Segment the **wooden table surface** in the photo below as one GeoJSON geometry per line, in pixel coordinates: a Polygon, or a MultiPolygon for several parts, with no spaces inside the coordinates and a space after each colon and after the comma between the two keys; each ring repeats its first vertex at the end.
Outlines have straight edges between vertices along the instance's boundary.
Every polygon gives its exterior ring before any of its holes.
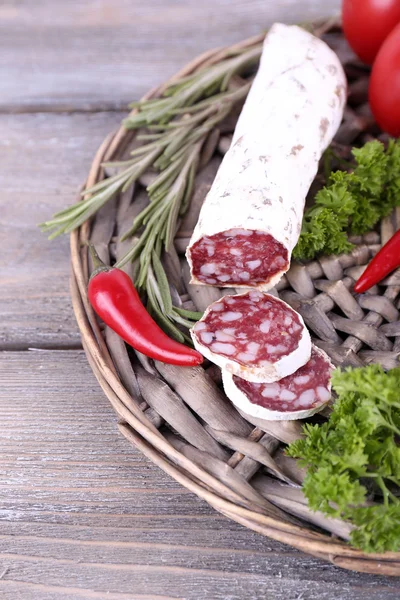
{"type": "Polygon", "coordinates": [[[227,600],[258,599],[313,600],[396,600],[400,595],[398,580],[346,572],[260,536],[224,518],[179,485],[132,448],[116,431],[116,418],[86,362],[71,307],[68,288],[69,259],[67,238],[49,243],[35,226],[71,202],[87,172],[93,154],[104,136],[120,122],[128,102],[139,97],[203,50],[254,35],[275,20],[297,22],[332,13],[341,3],[337,0],[5,0],[0,4],[0,155],[1,159],[0,232],[1,249],[0,326],[0,597],[8,600],[149,599],[227,600]]]}

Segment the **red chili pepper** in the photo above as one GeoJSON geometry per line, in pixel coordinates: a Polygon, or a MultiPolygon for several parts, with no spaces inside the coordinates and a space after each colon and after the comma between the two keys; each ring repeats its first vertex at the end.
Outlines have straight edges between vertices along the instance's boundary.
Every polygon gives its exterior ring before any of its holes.
{"type": "Polygon", "coordinates": [[[123,270],[106,266],[99,258],[94,248],[90,246],[95,268],[88,285],[88,297],[95,311],[109,327],[113,330],[126,342],[134,348],[147,356],[166,363],[183,366],[195,366],[203,363],[203,358],[200,353],[168,337],[151,317],[143,305],[130,277],[123,270]]]}
{"type": "Polygon", "coordinates": [[[354,285],[354,289],[358,294],[366,291],[381,281],[395,269],[400,266],[400,229],[392,237],[379,251],[374,257],[363,273],[354,285]]]}

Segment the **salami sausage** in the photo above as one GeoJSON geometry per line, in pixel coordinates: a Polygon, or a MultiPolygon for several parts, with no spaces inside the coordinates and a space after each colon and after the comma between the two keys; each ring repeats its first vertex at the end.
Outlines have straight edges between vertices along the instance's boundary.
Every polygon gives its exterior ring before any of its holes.
{"type": "Polygon", "coordinates": [[[292,373],[309,360],[311,351],[311,343],[309,334],[300,315],[284,302],[272,296],[257,290],[238,295],[228,295],[210,305],[200,321],[192,328],[191,333],[195,347],[207,358],[224,369],[248,381],[259,382],[274,382],[292,373]]]}
{"type": "Polygon", "coordinates": [[[266,37],[259,69],[237,124],[230,149],[225,155],[210,191],[206,198],[187,250],[187,258],[191,268],[192,283],[230,287],[255,287],[265,291],[273,287],[289,267],[291,254],[300,233],[306,195],[315,176],[322,153],[330,143],[341,122],[346,98],[346,78],[338,57],[324,42],[299,27],[275,24],[266,37]]]}
{"type": "Polygon", "coordinates": [[[224,388],[226,394],[237,408],[242,412],[258,419],[273,420],[295,420],[308,417],[322,409],[330,399],[331,393],[331,385],[330,380],[333,367],[328,357],[323,350],[313,346],[310,360],[294,373],[274,383],[251,383],[224,370],[222,371],[224,388]]]}

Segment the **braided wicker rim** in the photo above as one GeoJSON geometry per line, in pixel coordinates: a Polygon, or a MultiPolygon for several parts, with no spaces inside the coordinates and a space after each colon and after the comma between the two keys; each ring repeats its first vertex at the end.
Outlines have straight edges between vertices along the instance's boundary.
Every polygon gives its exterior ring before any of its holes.
{"type": "MultiPolygon", "coordinates": [[[[102,332],[87,297],[87,285],[89,274],[88,257],[86,243],[90,236],[91,224],[87,222],[70,236],[72,264],[71,289],[73,307],[81,334],[83,346],[92,369],[109,401],[119,417],[119,429],[126,438],[156,464],[189,490],[206,501],[219,512],[250,529],[344,568],[362,572],[395,576],[400,576],[400,553],[366,554],[351,547],[334,536],[311,527],[267,503],[262,506],[229,486],[229,481],[217,477],[190,458],[190,454],[184,452],[172,444],[169,436],[165,437],[143,410],[143,404],[128,391],[121,380],[102,332]]],[[[294,265],[294,272],[283,284],[291,304],[305,308],[310,301],[304,291],[313,280],[318,280],[320,285],[317,289],[326,291],[320,282],[327,272],[338,269],[338,260],[330,261],[324,265],[307,269],[303,266],[294,265]]],[[[90,187],[104,177],[101,162],[122,156],[133,140],[135,133],[122,128],[108,136],[98,150],[91,167],[85,187],[90,187]]],[[[217,63],[225,49],[218,48],[206,52],[187,65],[167,82],[148,93],[145,99],[159,96],[167,85],[205,66],[217,63]]],[[[344,265],[355,269],[369,260],[371,253],[379,247],[379,236],[375,233],[364,238],[373,244],[362,243],[344,265]]],[[[351,336],[356,345],[349,343],[340,361],[347,360],[347,364],[357,364],[357,353],[363,345],[357,337],[351,336]]],[[[237,50],[259,44],[265,36],[259,35],[232,46],[230,50],[237,50]]],[[[250,442],[258,442],[265,433],[253,424],[247,437],[250,442]]],[[[387,238],[396,227],[390,219],[382,224],[381,233],[382,239],[387,238]]],[[[395,281],[385,295],[388,302],[394,303],[400,290],[395,281]]],[[[328,298],[328,304],[336,294],[332,287],[343,283],[328,276],[325,283],[331,286],[331,293],[319,295],[328,298]]],[[[235,466],[246,456],[237,451],[228,460],[228,466],[235,466]]],[[[338,329],[351,335],[353,331],[347,329],[339,324],[338,329]]],[[[376,329],[383,320],[379,318],[371,323],[376,329]]],[[[400,225],[399,213],[396,221],[400,225]]]]}

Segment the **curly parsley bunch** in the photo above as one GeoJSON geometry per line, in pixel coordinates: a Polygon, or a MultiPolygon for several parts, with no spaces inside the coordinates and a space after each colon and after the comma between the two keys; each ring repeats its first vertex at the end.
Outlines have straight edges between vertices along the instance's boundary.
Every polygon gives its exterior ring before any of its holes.
{"type": "Polygon", "coordinates": [[[302,225],[302,232],[293,253],[295,259],[310,259],[321,253],[329,255],[347,252],[353,247],[348,240],[348,233],[363,234],[370,230],[396,206],[400,205],[400,140],[390,140],[387,151],[381,142],[376,140],[367,143],[361,148],[352,150],[356,165],[353,172],[339,171],[331,173],[327,185],[316,194],[314,205],[305,212],[302,225]]]}
{"type": "Polygon", "coordinates": [[[306,424],[304,428],[305,438],[292,443],[287,450],[288,455],[301,459],[301,464],[308,469],[303,485],[303,490],[311,509],[320,511],[329,516],[343,518],[355,526],[350,537],[352,544],[368,552],[400,551],[400,367],[386,373],[379,364],[365,367],[356,369],[336,370],[332,378],[332,385],[338,396],[329,420],[321,425],[306,424]],[[374,496],[373,503],[369,497],[371,491],[374,496]]]}

